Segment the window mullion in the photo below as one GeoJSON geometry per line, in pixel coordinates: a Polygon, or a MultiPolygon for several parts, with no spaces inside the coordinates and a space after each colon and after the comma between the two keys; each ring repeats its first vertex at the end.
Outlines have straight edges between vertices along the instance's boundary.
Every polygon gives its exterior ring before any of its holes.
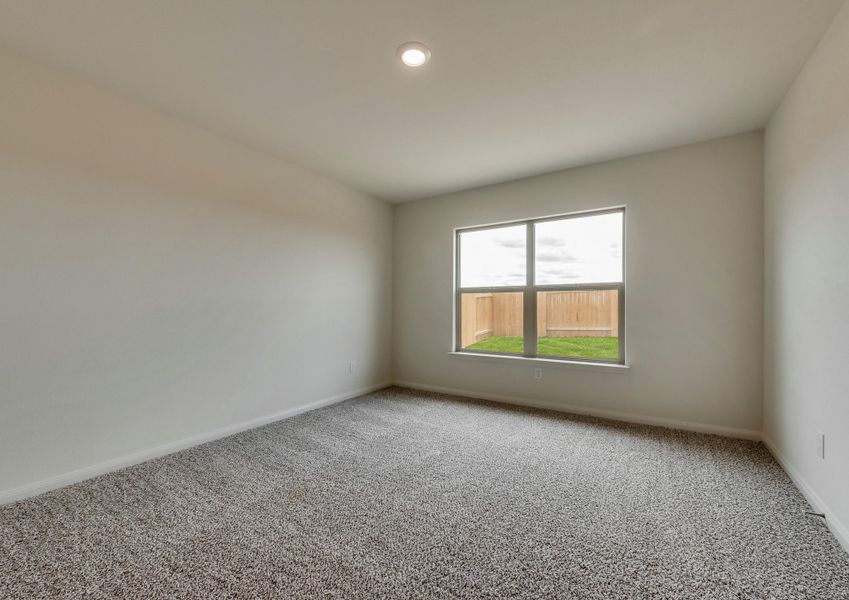
{"type": "Polygon", "coordinates": [[[528,357],[536,357],[537,347],[537,299],[534,290],[535,270],[535,254],[534,227],[533,222],[527,222],[526,227],[526,285],[523,297],[523,325],[524,355],[528,357]]]}
{"type": "Polygon", "coordinates": [[[460,232],[458,229],[455,233],[455,262],[454,266],[455,272],[455,292],[454,303],[455,307],[454,320],[454,351],[458,351],[462,349],[462,305],[461,282],[461,274],[460,269],[461,259],[460,255],[461,251],[461,237],[460,232]]]}

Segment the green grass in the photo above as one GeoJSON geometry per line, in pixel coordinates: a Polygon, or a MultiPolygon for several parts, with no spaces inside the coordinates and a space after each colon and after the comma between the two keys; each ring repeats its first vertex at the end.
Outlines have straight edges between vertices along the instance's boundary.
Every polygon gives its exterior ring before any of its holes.
{"type": "MultiPolygon", "coordinates": [[[[538,354],[548,356],[591,358],[611,360],[618,360],[618,337],[540,337],[538,341],[538,354]]],[[[498,336],[487,338],[467,347],[467,349],[492,352],[523,353],[523,338],[511,336],[498,336]]]]}

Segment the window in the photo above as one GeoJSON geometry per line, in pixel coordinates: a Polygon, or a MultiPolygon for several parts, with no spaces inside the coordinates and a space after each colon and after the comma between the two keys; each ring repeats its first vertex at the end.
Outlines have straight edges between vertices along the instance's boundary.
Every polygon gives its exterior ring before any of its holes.
{"type": "Polygon", "coordinates": [[[456,241],[455,350],[463,352],[624,364],[624,208],[456,230],[456,241]]]}

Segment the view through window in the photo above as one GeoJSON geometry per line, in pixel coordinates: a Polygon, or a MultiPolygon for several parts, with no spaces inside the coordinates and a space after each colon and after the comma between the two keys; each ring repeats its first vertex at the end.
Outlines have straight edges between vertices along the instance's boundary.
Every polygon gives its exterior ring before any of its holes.
{"type": "Polygon", "coordinates": [[[456,333],[456,351],[602,362],[624,363],[624,281],[623,272],[624,208],[457,230],[456,333]]]}

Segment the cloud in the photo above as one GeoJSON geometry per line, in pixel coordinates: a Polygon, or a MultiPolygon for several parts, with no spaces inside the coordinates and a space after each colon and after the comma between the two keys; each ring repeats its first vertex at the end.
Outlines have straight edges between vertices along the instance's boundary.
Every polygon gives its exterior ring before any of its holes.
{"type": "Polygon", "coordinates": [[[572,281],[581,279],[582,275],[578,272],[563,270],[551,269],[553,270],[541,270],[538,274],[538,278],[551,283],[557,283],[566,280],[572,281]]]}
{"type": "Polygon", "coordinates": [[[502,238],[495,240],[499,245],[505,248],[520,248],[524,249],[526,245],[526,241],[513,238],[502,238]]]}
{"type": "Polygon", "coordinates": [[[578,259],[569,254],[562,252],[543,251],[537,253],[536,258],[537,262],[575,263],[578,259]]]}
{"type": "Polygon", "coordinates": [[[541,236],[536,238],[537,246],[561,247],[565,246],[569,243],[566,239],[558,237],[552,236],[541,236]]]}

